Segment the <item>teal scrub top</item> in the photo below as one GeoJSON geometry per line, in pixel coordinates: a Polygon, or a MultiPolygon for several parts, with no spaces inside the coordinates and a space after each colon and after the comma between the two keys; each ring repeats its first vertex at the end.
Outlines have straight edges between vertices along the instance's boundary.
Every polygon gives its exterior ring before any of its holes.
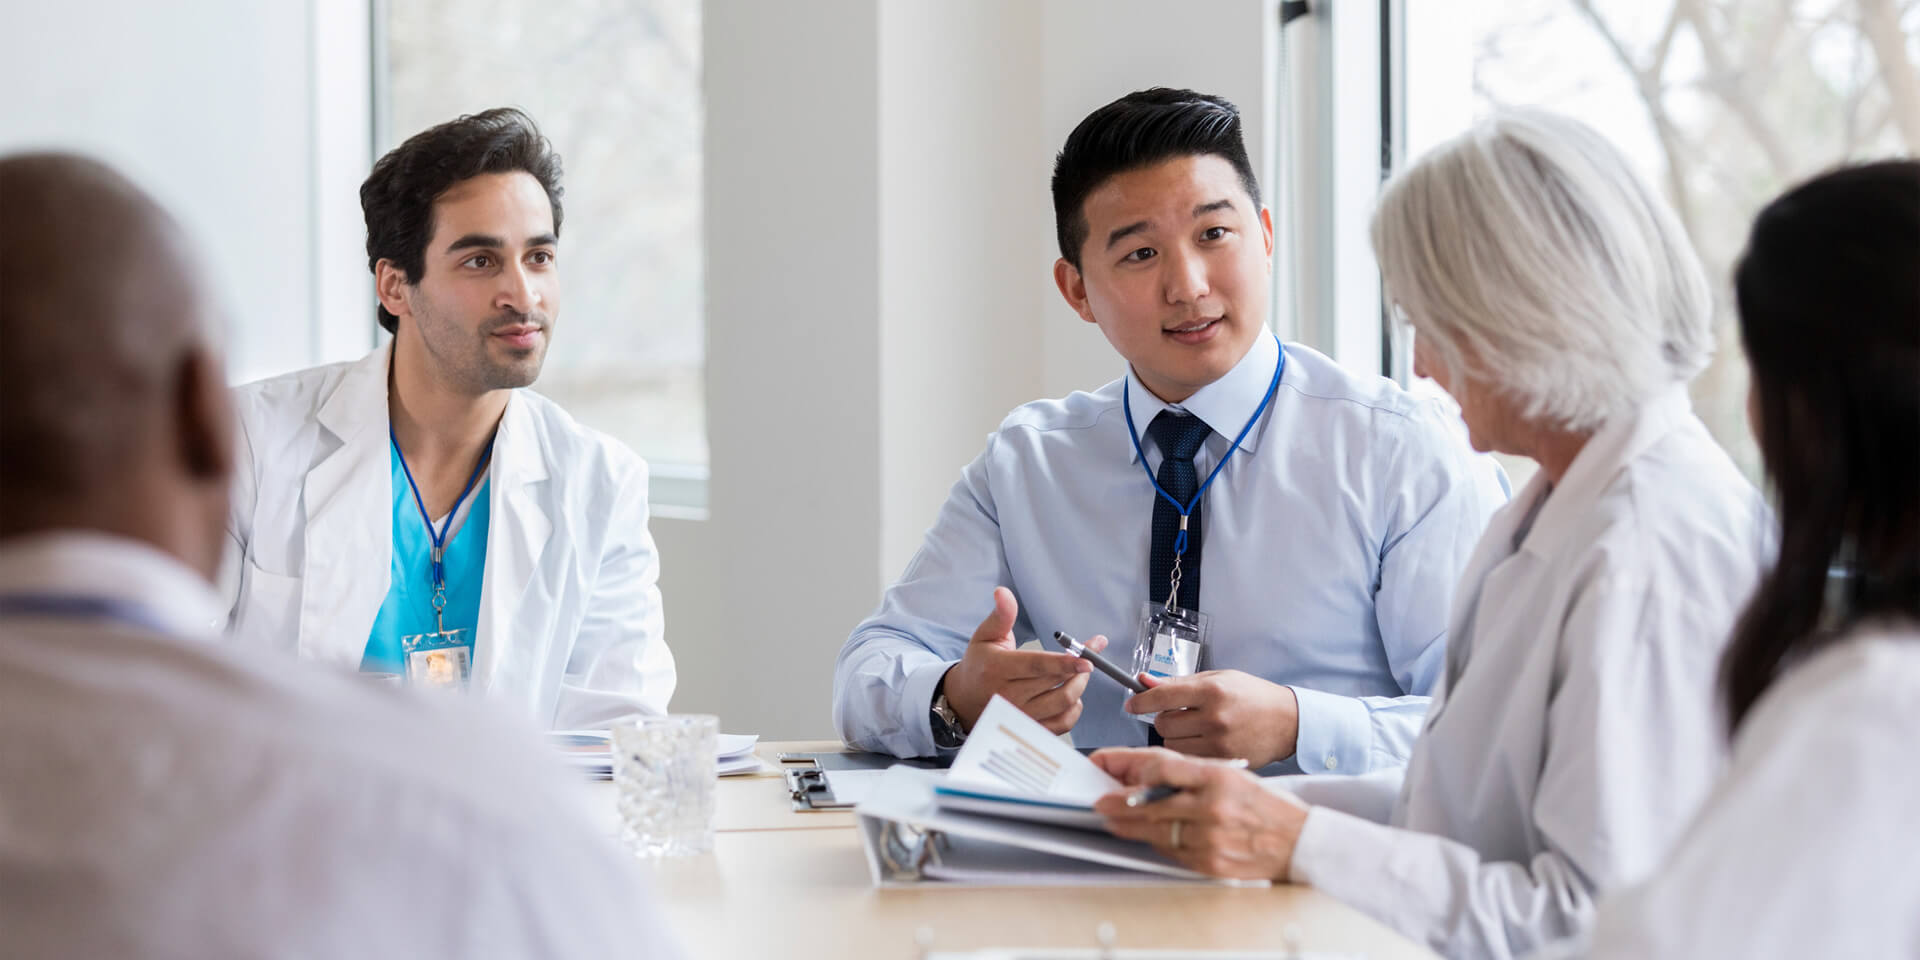
{"type": "MultiPolygon", "coordinates": [[[[389,590],[374,622],[359,670],[366,672],[405,674],[401,637],[436,631],[431,566],[432,540],[416,502],[398,450],[390,444],[393,543],[389,590]]],[[[447,544],[443,558],[447,600],[443,621],[447,629],[465,629],[462,640],[475,642],[490,517],[489,478],[468,496],[474,499],[465,520],[447,544]]]]}

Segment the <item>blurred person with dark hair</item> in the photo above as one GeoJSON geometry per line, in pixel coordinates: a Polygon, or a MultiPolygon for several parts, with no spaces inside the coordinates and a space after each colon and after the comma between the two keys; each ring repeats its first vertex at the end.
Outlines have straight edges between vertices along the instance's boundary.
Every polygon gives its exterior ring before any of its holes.
{"type": "Polygon", "coordinates": [[[1403,764],[1445,655],[1448,596],[1476,536],[1505,497],[1505,479],[1491,461],[1474,457],[1443,411],[1379,376],[1356,376],[1305,345],[1281,343],[1268,327],[1273,232],[1233,103],[1194,91],[1157,88],[1129,94],[1091,113],[1065,140],[1052,179],[1059,253],[1052,275],[1065,301],[1113,345],[1125,375],[1095,390],[1017,407],[962,473],[914,560],[843,646],[836,669],[835,722],[848,743],[903,756],[955,750],[995,694],[1084,747],[1153,743],[1196,755],[1238,758],[1262,769],[1356,774],[1403,764]],[[1152,645],[1147,691],[1134,696],[1065,653],[1016,650],[1018,641],[1057,631],[1078,635],[1128,661],[1129,644],[1152,645]]]}
{"type": "Polygon", "coordinates": [[[99,163],[63,154],[0,157],[0,534],[0,939],[9,958],[346,956],[380,958],[676,956],[628,857],[579,817],[566,774],[526,730],[470,703],[436,708],[347,675],[284,668],[212,643],[226,610],[211,581],[221,561],[233,464],[233,415],[213,334],[212,304],[176,223],[137,188],[99,163]]]}
{"type": "Polygon", "coordinates": [[[1794,187],[1759,213],[1734,278],[1741,334],[1752,372],[1749,416],[1774,493],[1782,532],[1778,555],[1739,620],[1719,668],[1719,705],[1732,746],[1730,768],[1651,880],[1601,904],[1590,948],[1594,958],[1694,958],[1912,957],[1920,954],[1920,840],[1914,814],[1920,795],[1920,162],[1908,159],[1843,168],[1794,187]]]}
{"type": "Polygon", "coordinates": [[[357,362],[321,366],[251,384],[239,389],[240,450],[229,530],[234,564],[230,631],[239,643],[366,671],[404,675],[410,684],[475,689],[552,728],[598,728],[624,713],[664,713],[676,680],[673,659],[665,641],[657,554],[648,527],[647,464],[620,442],[581,425],[533,390],[560,312],[561,161],[528,117],[516,110],[495,108],[419,132],[378,161],[360,190],[380,323],[394,338],[357,362]]]}

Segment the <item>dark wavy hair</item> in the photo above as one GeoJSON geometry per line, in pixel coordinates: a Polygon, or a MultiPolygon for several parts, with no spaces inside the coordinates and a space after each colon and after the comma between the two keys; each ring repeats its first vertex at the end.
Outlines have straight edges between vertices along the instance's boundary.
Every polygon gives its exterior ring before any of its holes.
{"type": "Polygon", "coordinates": [[[1236,171],[1256,210],[1260,204],[1260,190],[1244,144],[1239,109],[1226,99],[1189,90],[1157,87],[1128,94],[1092,112],[1072,131],[1055,160],[1052,187],[1058,241],[1062,257],[1078,270],[1081,266],[1081,249],[1090,231],[1083,205],[1088,195],[1112,177],[1180,156],[1213,155],[1225,159],[1236,171]]]}
{"type": "MultiPolygon", "coordinates": [[[[367,232],[366,246],[370,271],[384,258],[400,268],[410,285],[419,283],[425,271],[425,251],[434,231],[433,206],[436,199],[457,183],[483,174],[525,171],[540,183],[550,202],[556,238],[563,220],[561,159],[528,115],[515,108],[496,108],[443,123],[416,134],[377,161],[359,191],[367,232]]],[[[390,333],[397,331],[397,317],[379,305],[377,322],[390,333]]]]}
{"type": "Polygon", "coordinates": [[[1770,685],[1787,670],[1865,621],[1887,618],[1920,620],[1920,161],[1898,160],[1843,168],[1812,179],[1780,196],[1759,214],[1735,277],[1740,326],[1757,393],[1756,434],[1776,496],[1781,532],[1778,561],[1765,576],[1737,624],[1722,663],[1720,680],[1729,732],[1735,731],[1770,685]]]}

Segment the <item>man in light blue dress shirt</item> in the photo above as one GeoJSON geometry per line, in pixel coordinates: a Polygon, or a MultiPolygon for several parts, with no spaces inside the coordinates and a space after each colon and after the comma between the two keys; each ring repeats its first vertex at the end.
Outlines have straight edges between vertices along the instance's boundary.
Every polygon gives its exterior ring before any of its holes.
{"type": "Polygon", "coordinates": [[[843,647],[836,666],[834,720],[848,744],[907,757],[955,749],[995,693],[1082,747],[1148,743],[1150,727],[1136,715],[1157,713],[1153,739],[1192,754],[1242,758],[1268,772],[1361,772],[1404,763],[1443,663],[1451,589],[1490,515],[1507,499],[1506,481],[1493,462],[1474,456],[1441,409],[1381,377],[1358,377],[1301,344],[1282,345],[1266,328],[1273,234],[1230,102],[1189,91],[1157,89],[1127,95],[1084,119],[1057,158],[1053,186],[1061,253],[1054,275],[1064,297],[1127,361],[1127,375],[1093,392],[1029,403],[1011,412],[957,482],[916,557],[843,647]],[[1206,669],[1135,696],[1065,653],[1015,649],[1018,642],[1065,631],[1129,663],[1145,601],[1164,602],[1171,593],[1210,618],[1206,669]],[[1156,488],[1210,477],[1201,495],[1179,587],[1160,579],[1171,557],[1172,512],[1156,488]]]}

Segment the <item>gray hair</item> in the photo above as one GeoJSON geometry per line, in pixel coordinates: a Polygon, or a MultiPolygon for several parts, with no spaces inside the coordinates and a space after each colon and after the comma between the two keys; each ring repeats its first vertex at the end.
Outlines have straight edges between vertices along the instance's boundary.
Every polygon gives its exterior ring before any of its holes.
{"type": "Polygon", "coordinates": [[[1415,323],[1448,369],[1518,401],[1522,417],[1587,431],[1701,372],[1714,352],[1711,292],[1704,271],[1677,218],[1631,169],[1616,148],[1583,123],[1541,110],[1513,109],[1500,112],[1430,152],[1388,183],[1372,223],[1372,241],[1388,294],[1415,323]]]}

